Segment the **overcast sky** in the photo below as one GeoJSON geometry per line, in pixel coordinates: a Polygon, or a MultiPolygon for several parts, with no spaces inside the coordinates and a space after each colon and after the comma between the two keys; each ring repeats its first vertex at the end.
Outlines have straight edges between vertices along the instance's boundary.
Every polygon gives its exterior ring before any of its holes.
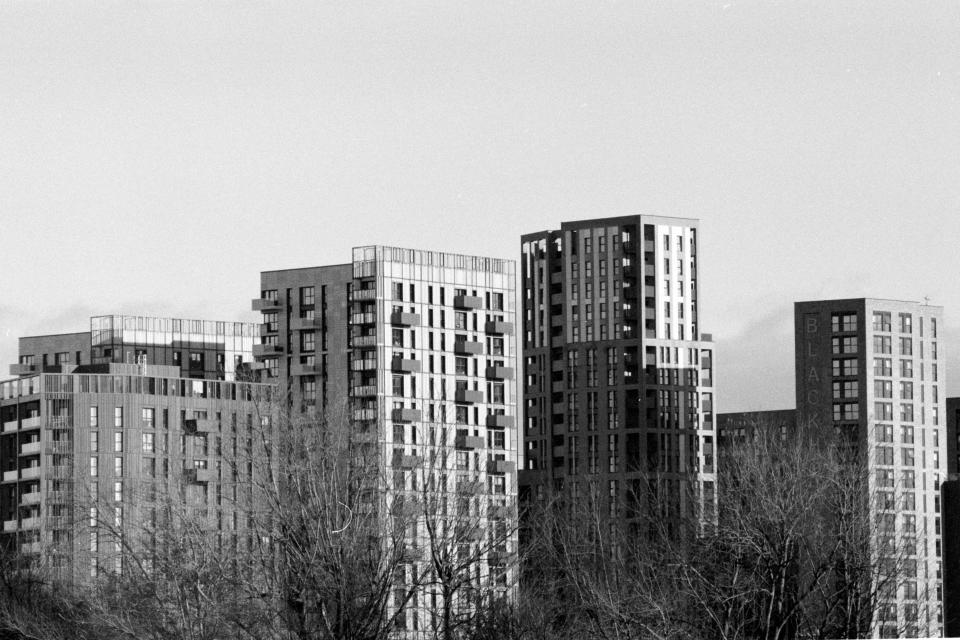
{"type": "MultiPolygon", "coordinates": [[[[86,329],[92,314],[120,312],[254,321],[248,300],[258,294],[260,270],[349,262],[351,246],[376,243],[517,258],[520,233],[558,227],[563,220],[644,213],[701,218],[701,324],[718,342],[719,411],[794,407],[792,305],[794,300],[861,296],[921,300],[945,306],[950,340],[960,327],[960,260],[960,2],[941,2],[556,2],[42,2],[9,0],[0,4],[0,364],[16,362],[16,336],[86,329]]],[[[960,344],[947,346],[950,367],[960,367],[960,344]]],[[[950,375],[949,395],[960,392],[950,375]]]]}

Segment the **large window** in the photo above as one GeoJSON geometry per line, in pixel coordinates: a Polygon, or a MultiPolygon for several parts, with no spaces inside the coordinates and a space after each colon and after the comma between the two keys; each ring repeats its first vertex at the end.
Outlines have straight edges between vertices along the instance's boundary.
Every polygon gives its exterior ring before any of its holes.
{"type": "Polygon", "coordinates": [[[832,330],[834,333],[845,332],[853,332],[857,330],[857,315],[854,313],[836,313],[832,315],[832,330]]]}
{"type": "Polygon", "coordinates": [[[891,331],[891,312],[883,312],[875,311],[873,314],[873,331],[882,331],[887,332],[891,331]]]}

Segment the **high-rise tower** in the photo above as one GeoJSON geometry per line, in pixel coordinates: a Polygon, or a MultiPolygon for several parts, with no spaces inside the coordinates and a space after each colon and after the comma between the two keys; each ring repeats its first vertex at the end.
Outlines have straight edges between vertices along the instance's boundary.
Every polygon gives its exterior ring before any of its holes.
{"type": "Polygon", "coordinates": [[[625,504],[637,516],[645,508],[636,501],[647,486],[654,485],[661,507],[692,515],[698,495],[710,509],[715,503],[714,357],[711,336],[700,331],[699,283],[700,252],[698,220],[640,215],[561,223],[561,229],[523,235],[521,267],[525,402],[523,490],[533,501],[564,487],[575,493],[589,483],[609,497],[613,515],[625,504]]]}
{"type": "Polygon", "coordinates": [[[946,441],[945,370],[941,336],[943,308],[912,302],[860,298],[854,299],[799,302],[795,304],[796,383],[798,421],[833,426],[847,441],[856,445],[868,467],[869,497],[878,542],[874,546],[878,566],[895,565],[896,580],[889,580],[878,589],[881,600],[875,635],[885,637],[942,636],[942,560],[940,483],[947,478],[946,441]]]}

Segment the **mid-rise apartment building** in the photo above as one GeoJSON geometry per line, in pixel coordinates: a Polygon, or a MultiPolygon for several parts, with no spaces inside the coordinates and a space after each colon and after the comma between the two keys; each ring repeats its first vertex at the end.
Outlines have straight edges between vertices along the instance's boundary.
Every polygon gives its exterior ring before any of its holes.
{"type": "Polygon", "coordinates": [[[250,323],[126,315],[106,315],[90,317],[90,331],[63,334],[19,337],[19,362],[10,366],[10,375],[29,375],[63,366],[116,363],[134,364],[141,363],[174,366],[187,378],[231,380],[235,379],[240,363],[250,363],[254,341],[258,334],[258,327],[250,323]]]}
{"type": "MultiPolygon", "coordinates": [[[[384,490],[397,501],[406,498],[413,504],[426,486],[451,499],[450,518],[467,518],[476,525],[455,541],[462,554],[478,556],[476,580],[507,596],[516,577],[508,559],[515,552],[517,436],[516,425],[515,261],[382,246],[355,247],[350,264],[262,272],[259,297],[253,300],[253,309],[262,312],[261,342],[253,347],[258,367],[289,394],[292,413],[315,411],[331,421],[346,415],[345,426],[354,431],[356,440],[377,446],[383,466],[384,490]]],[[[435,583],[430,583],[408,603],[397,630],[412,637],[435,628],[439,594],[435,583]]],[[[409,526],[410,563],[406,570],[408,577],[429,565],[428,540],[423,514],[409,526]]]]}
{"type": "Polygon", "coordinates": [[[81,583],[106,572],[122,572],[125,557],[149,544],[150,532],[164,519],[163,507],[171,502],[182,507],[181,514],[220,534],[220,543],[240,553],[251,543],[247,519],[252,507],[241,499],[250,492],[237,489],[250,484],[253,465],[238,464],[238,441],[242,453],[264,425],[261,403],[268,402],[272,386],[254,383],[186,378],[174,366],[109,364],[73,366],[61,365],[61,371],[33,374],[0,383],[0,519],[3,525],[0,544],[14,544],[25,554],[47,561],[60,579],[81,583]]]}
{"type": "Polygon", "coordinates": [[[882,599],[875,634],[881,637],[941,636],[943,632],[942,589],[941,483],[947,472],[946,445],[945,364],[943,358],[943,308],[920,303],[864,298],[795,303],[797,420],[831,427],[864,454],[869,468],[869,497],[875,516],[878,538],[885,546],[875,545],[878,557],[896,564],[897,579],[879,592],[882,599]]]}
{"type": "Polygon", "coordinates": [[[523,235],[521,271],[524,363],[524,491],[533,500],[540,499],[561,488],[576,493],[591,486],[609,497],[611,514],[639,500],[645,486],[653,482],[663,507],[692,515],[700,495],[707,505],[715,502],[714,350],[710,334],[701,333],[700,276],[702,252],[697,219],[639,215],[561,223],[561,229],[523,235]]]}

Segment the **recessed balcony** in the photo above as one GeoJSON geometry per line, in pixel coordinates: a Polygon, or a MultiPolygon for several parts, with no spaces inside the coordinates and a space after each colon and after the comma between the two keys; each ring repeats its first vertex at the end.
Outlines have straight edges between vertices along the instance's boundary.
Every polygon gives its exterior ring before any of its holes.
{"type": "Polygon", "coordinates": [[[376,288],[371,288],[369,289],[353,289],[351,292],[351,300],[372,300],[376,299],[376,288]]]}
{"type": "Polygon", "coordinates": [[[320,366],[316,364],[307,364],[295,363],[291,365],[291,376],[312,376],[320,374],[320,366]]]}
{"type": "Polygon", "coordinates": [[[484,439],[479,436],[472,436],[465,434],[457,434],[455,441],[455,447],[458,449],[472,450],[484,448],[485,444],[484,439]]]}
{"type": "Polygon", "coordinates": [[[454,348],[455,353],[466,355],[478,355],[483,353],[483,346],[482,342],[460,340],[455,341],[454,348]]]}
{"type": "Polygon", "coordinates": [[[511,415],[488,415],[486,418],[486,426],[492,428],[513,428],[515,424],[515,417],[511,415]]]}
{"type": "Polygon", "coordinates": [[[264,357],[276,355],[283,352],[283,348],[277,344],[254,344],[252,351],[254,357],[264,357]]]}
{"type": "Polygon", "coordinates": [[[364,335],[356,336],[352,337],[351,341],[353,347],[369,347],[377,345],[377,337],[374,333],[374,335],[364,335]]]}
{"type": "Polygon", "coordinates": [[[390,320],[390,324],[397,326],[411,326],[420,325],[421,321],[420,315],[416,313],[402,312],[395,311],[391,313],[390,320]]]}
{"type": "Polygon", "coordinates": [[[457,389],[455,393],[455,401],[459,403],[468,403],[470,404],[483,402],[483,395],[482,391],[469,389],[457,389]]]}
{"type": "Polygon", "coordinates": [[[483,487],[482,483],[478,480],[461,480],[457,482],[456,489],[459,494],[476,494],[482,491],[483,487]]]}
{"type": "Polygon", "coordinates": [[[512,335],[514,331],[514,325],[512,322],[500,321],[487,321],[485,324],[485,331],[487,334],[500,335],[512,335]]]}
{"type": "Polygon", "coordinates": [[[368,397],[377,395],[377,389],[375,384],[368,385],[362,385],[354,386],[351,390],[351,395],[355,397],[368,397]]]}
{"type": "Polygon", "coordinates": [[[454,297],[454,307],[462,309],[481,309],[483,302],[482,298],[478,296],[459,295],[454,297]]]}
{"type": "Polygon", "coordinates": [[[17,469],[14,469],[3,472],[2,481],[5,482],[17,482],[19,473],[17,469]]]}
{"type": "Polygon", "coordinates": [[[215,472],[213,469],[205,468],[189,468],[183,470],[183,476],[185,481],[194,484],[205,484],[215,480],[215,472]]]}
{"type": "Polygon", "coordinates": [[[253,311],[272,311],[281,309],[282,305],[280,299],[260,298],[252,299],[251,306],[253,311]]]}
{"type": "Polygon", "coordinates": [[[376,420],[377,416],[377,410],[372,408],[365,408],[361,409],[355,409],[353,412],[353,417],[354,421],[367,421],[376,420]]]}
{"type": "Polygon", "coordinates": [[[29,467],[21,469],[20,474],[20,479],[35,479],[40,477],[41,473],[41,467],[36,466],[34,467],[29,467]]]}
{"type": "Polygon", "coordinates": [[[313,317],[315,318],[292,318],[290,321],[290,330],[297,331],[314,330],[322,326],[322,318],[313,317]]]}
{"type": "Polygon", "coordinates": [[[18,430],[18,420],[13,420],[9,421],[3,423],[2,431],[5,433],[14,432],[18,430]]]}
{"type": "Polygon", "coordinates": [[[393,358],[391,364],[391,368],[394,372],[409,373],[416,373],[421,371],[421,362],[417,360],[401,358],[393,358]]]}
{"type": "Polygon", "coordinates": [[[41,525],[41,519],[39,516],[33,517],[25,518],[21,520],[20,528],[23,530],[39,529],[41,525]]]}
{"type": "Polygon", "coordinates": [[[32,416],[34,417],[24,418],[21,422],[20,430],[34,429],[39,429],[41,425],[41,416],[32,416]]]}
{"type": "Polygon", "coordinates": [[[488,518],[493,519],[505,519],[511,516],[509,507],[505,505],[488,505],[488,518]]]}
{"type": "Polygon", "coordinates": [[[485,371],[487,379],[502,380],[509,380],[514,378],[514,370],[512,367],[498,366],[487,366],[485,371]]]}
{"type": "Polygon", "coordinates": [[[21,494],[20,502],[20,506],[28,506],[40,504],[41,500],[41,492],[35,491],[36,492],[25,493],[21,494]]]}
{"type": "Polygon", "coordinates": [[[23,456],[38,454],[41,452],[41,441],[35,441],[33,442],[28,442],[21,445],[20,450],[20,455],[23,456]]]}
{"type": "Polygon", "coordinates": [[[353,313],[350,317],[350,323],[355,325],[370,324],[376,323],[376,314],[373,312],[362,312],[360,313],[353,313]]]}
{"type": "Polygon", "coordinates": [[[422,418],[422,411],[418,409],[408,408],[396,408],[392,410],[391,418],[395,422],[411,422],[420,421],[422,418]]]}
{"type": "Polygon", "coordinates": [[[5,520],[3,523],[3,530],[5,533],[14,532],[18,529],[18,521],[15,519],[11,520],[5,520]]]}

